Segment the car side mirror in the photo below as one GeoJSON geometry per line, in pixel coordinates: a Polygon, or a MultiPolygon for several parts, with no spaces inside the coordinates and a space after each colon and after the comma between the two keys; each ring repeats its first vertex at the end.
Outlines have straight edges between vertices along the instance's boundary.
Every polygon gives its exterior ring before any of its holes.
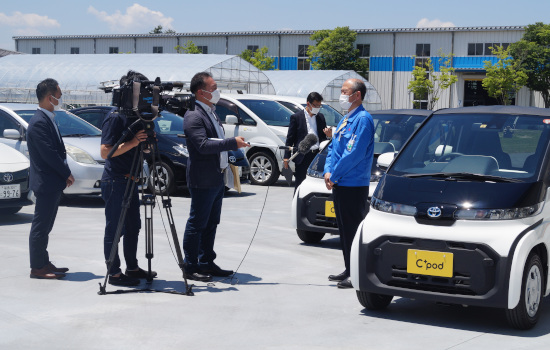
{"type": "Polygon", "coordinates": [[[233,115],[227,115],[225,119],[225,123],[229,125],[235,125],[239,124],[239,122],[237,116],[233,115]]]}
{"type": "Polygon", "coordinates": [[[385,171],[389,166],[393,160],[395,156],[395,152],[389,152],[381,154],[378,158],[377,161],[378,168],[379,167],[385,171]]]}
{"type": "Polygon", "coordinates": [[[19,140],[21,139],[21,135],[19,131],[14,129],[5,129],[3,133],[3,137],[8,139],[19,140]]]}

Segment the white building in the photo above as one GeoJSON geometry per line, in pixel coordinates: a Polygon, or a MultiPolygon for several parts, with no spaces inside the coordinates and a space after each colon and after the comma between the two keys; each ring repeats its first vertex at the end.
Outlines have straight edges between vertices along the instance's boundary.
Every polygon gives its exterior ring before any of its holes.
{"type": "MultiPolygon", "coordinates": [[[[413,108],[413,97],[407,88],[416,59],[420,60],[428,58],[437,63],[440,52],[453,55],[452,63],[459,81],[442,94],[436,108],[491,104],[491,100],[480,84],[485,75],[484,60],[496,61],[489,48],[496,44],[506,46],[521,39],[524,33],[524,27],[520,26],[508,27],[471,27],[388,29],[357,29],[356,47],[360,50],[362,56],[370,61],[368,79],[380,95],[382,109],[397,108],[413,108]]],[[[275,68],[281,70],[306,70],[311,68],[306,55],[308,46],[316,44],[309,38],[315,31],[267,31],[259,32],[187,33],[119,35],[75,35],[53,36],[14,36],[16,50],[28,54],[96,54],[123,53],[177,53],[175,47],[191,41],[205,54],[220,54],[237,55],[246,49],[254,50],[264,46],[268,47],[268,54],[275,58],[275,68]]],[[[515,99],[517,105],[542,107],[543,103],[540,95],[523,88],[515,99]]]]}

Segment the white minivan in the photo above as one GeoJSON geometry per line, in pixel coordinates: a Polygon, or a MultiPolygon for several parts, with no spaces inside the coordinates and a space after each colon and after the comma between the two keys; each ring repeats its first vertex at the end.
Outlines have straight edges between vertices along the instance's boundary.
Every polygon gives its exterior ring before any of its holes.
{"type": "Polygon", "coordinates": [[[378,165],[388,167],[372,197],[370,211],[358,229],[351,251],[351,281],[360,303],[369,310],[386,308],[395,296],[417,299],[427,299],[440,303],[502,308],[511,326],[520,329],[532,328],[539,318],[543,297],[549,295],[550,217],[550,163],[550,109],[509,106],[480,106],[438,110],[429,116],[393,160],[395,153],[383,154],[378,158],[378,165]]]}

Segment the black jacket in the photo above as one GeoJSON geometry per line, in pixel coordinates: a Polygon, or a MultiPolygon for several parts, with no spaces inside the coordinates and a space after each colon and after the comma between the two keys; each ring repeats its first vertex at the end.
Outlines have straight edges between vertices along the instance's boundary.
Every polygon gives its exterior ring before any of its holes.
{"type": "MultiPolygon", "coordinates": [[[[307,124],[305,118],[305,111],[303,110],[292,115],[290,119],[290,124],[289,124],[286,142],[286,146],[294,147],[298,147],[299,143],[306,137],[307,133],[307,124]]],[[[319,143],[327,139],[327,138],[323,131],[327,126],[324,116],[321,112],[316,115],[317,132],[319,140],[319,143]]],[[[305,156],[301,154],[293,158],[294,164],[300,164],[305,156]]],[[[291,152],[287,150],[284,155],[284,159],[290,158],[291,152]]]]}
{"type": "Polygon", "coordinates": [[[218,137],[216,130],[210,118],[205,110],[197,103],[194,111],[186,111],[184,118],[184,131],[186,136],[189,155],[187,162],[187,181],[188,187],[201,188],[206,188],[224,186],[224,177],[220,170],[220,152],[238,149],[236,138],[227,138],[223,140],[211,140],[211,138],[217,139],[218,137]]]}

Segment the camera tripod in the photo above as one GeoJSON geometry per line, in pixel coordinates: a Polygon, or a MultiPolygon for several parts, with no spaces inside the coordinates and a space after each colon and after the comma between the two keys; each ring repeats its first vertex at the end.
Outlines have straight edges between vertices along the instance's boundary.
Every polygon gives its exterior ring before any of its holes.
{"type": "MultiPolygon", "coordinates": [[[[134,155],[130,173],[127,181],[122,204],[122,211],[119,218],[109,258],[106,262],[107,268],[107,272],[103,284],[99,283],[100,289],[98,293],[100,295],[147,291],[150,292],[162,292],[174,294],[182,294],[190,296],[195,295],[192,291],[192,285],[189,285],[186,277],[185,264],[175,226],[173,218],[171,200],[168,193],[165,197],[161,192],[161,203],[166,212],[176,252],[176,256],[178,265],[182,271],[185,284],[185,292],[166,291],[147,288],[127,290],[118,290],[114,292],[106,292],[106,286],[112,265],[116,256],[128,208],[129,208],[135,187],[142,177],[140,176],[143,172],[142,166],[144,159],[143,155],[147,149],[151,154],[151,162],[152,166],[151,175],[151,179],[153,186],[158,182],[157,163],[160,156],[154,132],[154,123],[151,121],[146,121],[139,118],[124,131],[122,136],[113,147],[107,158],[111,158],[115,151],[127,136],[138,123],[142,123],[147,135],[147,140],[139,143],[138,150],[134,155]]],[[[151,261],[154,256],[153,247],[153,211],[156,201],[156,195],[154,189],[151,194],[145,194],[144,187],[142,183],[141,196],[141,203],[144,207],[145,217],[145,247],[146,251],[145,255],[148,260],[148,268],[146,280],[148,284],[152,283],[153,279],[151,267],[151,261]]]]}

